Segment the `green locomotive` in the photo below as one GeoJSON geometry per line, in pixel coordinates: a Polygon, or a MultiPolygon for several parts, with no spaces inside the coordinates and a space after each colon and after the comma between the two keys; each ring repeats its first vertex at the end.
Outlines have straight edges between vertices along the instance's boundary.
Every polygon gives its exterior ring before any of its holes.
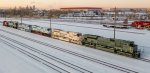
{"type": "Polygon", "coordinates": [[[95,35],[85,34],[84,36],[83,34],[82,41],[81,40],[82,44],[83,45],[97,49],[109,52],[118,54],[130,57],[136,58],[140,58],[140,53],[137,48],[137,45],[133,44],[135,43],[131,41],[122,40],[118,39],[115,40],[111,38],[106,38],[99,36],[95,35]]]}

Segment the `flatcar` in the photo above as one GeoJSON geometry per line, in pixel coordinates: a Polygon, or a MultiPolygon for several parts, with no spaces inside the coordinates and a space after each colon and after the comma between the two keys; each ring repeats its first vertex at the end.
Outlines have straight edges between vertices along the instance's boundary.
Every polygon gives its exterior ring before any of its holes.
{"type": "Polygon", "coordinates": [[[82,34],[77,32],[64,31],[59,29],[54,29],[52,33],[52,38],[53,38],[65,41],[77,44],[81,44],[81,40],[82,34]]]}
{"type": "Polygon", "coordinates": [[[73,32],[69,32],[69,38],[71,43],[80,44],[81,44],[82,34],[83,33],[73,32]]]}
{"type": "Polygon", "coordinates": [[[52,38],[59,39],[60,35],[60,31],[63,31],[59,29],[53,29],[52,34],[52,38]]]}
{"type": "Polygon", "coordinates": [[[69,33],[65,31],[61,30],[60,30],[59,34],[60,32],[59,40],[61,40],[69,42],[69,33]]]}
{"type": "Polygon", "coordinates": [[[18,22],[17,21],[13,21],[13,28],[18,29],[18,22]]]}

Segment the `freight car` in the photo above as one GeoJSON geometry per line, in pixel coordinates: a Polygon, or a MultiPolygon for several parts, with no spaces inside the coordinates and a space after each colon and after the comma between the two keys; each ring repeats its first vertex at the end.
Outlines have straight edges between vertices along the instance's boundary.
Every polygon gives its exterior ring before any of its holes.
{"type": "Polygon", "coordinates": [[[81,42],[82,34],[77,32],[69,32],[69,38],[71,43],[80,44],[81,44],[81,42]]]}
{"type": "Polygon", "coordinates": [[[18,22],[14,21],[4,21],[3,24],[5,26],[17,29],[18,27],[18,22]]]}
{"type": "Polygon", "coordinates": [[[23,31],[30,32],[31,32],[32,28],[32,25],[24,24],[25,23],[21,23],[18,25],[18,29],[23,31]]]}
{"type": "Polygon", "coordinates": [[[8,23],[9,22],[5,21],[3,22],[3,26],[7,26],[8,28],[8,23]]]}
{"type": "Polygon", "coordinates": [[[77,32],[64,31],[59,29],[54,29],[52,33],[52,38],[53,38],[65,41],[77,44],[81,44],[81,40],[82,34],[77,32]]]}
{"type": "Polygon", "coordinates": [[[63,31],[59,29],[53,29],[52,34],[52,38],[57,39],[59,39],[60,35],[60,31],[63,31]]]}
{"type": "Polygon", "coordinates": [[[31,32],[37,34],[45,36],[51,37],[51,29],[46,27],[36,26],[38,25],[32,25],[31,28],[32,28],[31,32]]]}
{"type": "Polygon", "coordinates": [[[109,52],[118,54],[126,56],[135,58],[139,58],[140,57],[140,53],[137,48],[137,45],[133,44],[135,43],[131,41],[127,41],[118,39],[115,40],[111,38],[106,38],[99,36],[95,35],[85,34],[84,36],[83,34],[82,41],[82,45],[83,45],[97,49],[103,50],[109,52]]]}
{"type": "Polygon", "coordinates": [[[12,22],[14,21],[8,21],[8,27],[14,28],[13,27],[14,23],[12,22]]]}
{"type": "Polygon", "coordinates": [[[51,29],[46,27],[42,27],[42,28],[41,32],[43,36],[51,37],[51,32],[52,30],[51,29]]]}
{"type": "Polygon", "coordinates": [[[61,30],[60,29],[59,35],[60,33],[59,40],[61,40],[69,42],[69,33],[65,31],[61,30]]]}

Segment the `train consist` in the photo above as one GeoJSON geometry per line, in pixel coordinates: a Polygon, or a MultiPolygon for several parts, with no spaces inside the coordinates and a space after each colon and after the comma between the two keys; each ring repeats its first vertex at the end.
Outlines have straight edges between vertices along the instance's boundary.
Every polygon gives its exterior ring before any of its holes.
{"type": "Polygon", "coordinates": [[[107,38],[100,36],[88,34],[84,34],[76,32],[66,31],[59,29],[52,29],[45,27],[43,27],[35,25],[22,24],[14,21],[4,21],[3,24],[3,26],[10,27],[15,29],[19,29],[20,30],[29,32],[45,36],[55,38],[53,39],[57,39],[73,43],[80,45],[81,45],[94,48],[97,49],[109,52],[121,55],[134,58],[140,58],[140,51],[138,51],[137,45],[132,41],[123,40],[119,39],[114,40],[113,38],[107,38]]]}

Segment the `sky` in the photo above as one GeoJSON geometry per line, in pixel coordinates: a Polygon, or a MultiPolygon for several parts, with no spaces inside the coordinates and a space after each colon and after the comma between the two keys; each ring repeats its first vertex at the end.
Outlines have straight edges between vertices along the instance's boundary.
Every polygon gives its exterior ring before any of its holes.
{"type": "Polygon", "coordinates": [[[28,6],[33,5],[37,6],[36,7],[36,8],[45,9],[58,9],[64,7],[97,7],[108,8],[112,8],[116,6],[116,7],[121,8],[150,8],[150,0],[0,0],[0,8],[14,8],[15,6],[17,7],[21,6],[26,7],[28,4],[28,6]]]}

